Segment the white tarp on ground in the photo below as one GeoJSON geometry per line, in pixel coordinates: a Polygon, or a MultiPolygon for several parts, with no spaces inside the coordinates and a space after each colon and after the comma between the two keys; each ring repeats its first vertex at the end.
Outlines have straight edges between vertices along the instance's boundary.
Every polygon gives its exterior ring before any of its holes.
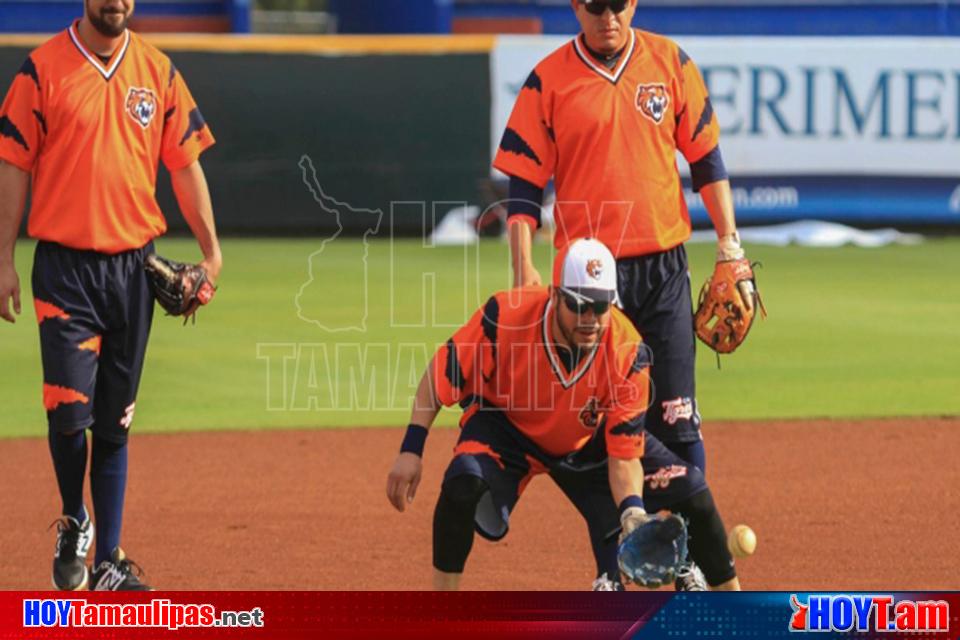
{"type": "MultiPolygon", "coordinates": [[[[786,246],[792,244],[809,247],[837,247],[847,245],[870,248],[896,244],[917,244],[923,241],[921,235],[903,233],[891,228],[872,230],[862,230],[839,224],[813,220],[803,220],[794,222],[771,226],[743,228],[738,231],[744,244],[761,244],[779,246],[786,246]]],[[[690,242],[716,242],[716,233],[712,229],[693,232],[690,242]]]]}
{"type": "Polygon", "coordinates": [[[479,239],[475,226],[475,222],[480,213],[480,208],[475,206],[466,206],[452,209],[446,213],[431,233],[430,241],[435,245],[467,245],[476,243],[479,239]]]}
{"type": "MultiPolygon", "coordinates": [[[[796,245],[810,247],[838,247],[848,245],[870,248],[896,244],[917,244],[922,242],[922,235],[904,233],[891,228],[872,230],[862,230],[840,224],[813,220],[803,220],[794,222],[770,226],[740,228],[740,234],[744,244],[760,244],[778,246],[796,245]]],[[[465,245],[477,243],[479,239],[474,223],[480,212],[479,207],[469,206],[450,210],[442,219],[431,235],[431,242],[436,245],[465,245]]],[[[716,236],[712,229],[693,232],[689,242],[716,242],[716,236]]],[[[552,226],[552,201],[544,209],[544,226],[552,226]]]]}

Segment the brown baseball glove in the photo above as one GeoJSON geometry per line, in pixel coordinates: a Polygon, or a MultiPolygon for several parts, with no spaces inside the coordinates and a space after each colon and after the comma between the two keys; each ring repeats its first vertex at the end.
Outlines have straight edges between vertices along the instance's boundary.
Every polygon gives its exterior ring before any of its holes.
{"type": "Polygon", "coordinates": [[[766,313],[759,295],[751,263],[745,257],[734,260],[717,261],[712,278],[701,289],[698,306],[694,319],[695,331],[699,339],[719,354],[733,353],[745,339],[752,325],[758,308],[765,318],[766,313]]]}
{"type": "Polygon", "coordinates": [[[152,253],[145,259],[144,267],[156,300],[168,315],[185,317],[185,321],[196,313],[198,307],[210,303],[216,291],[209,281],[205,270],[198,265],[186,264],[167,259],[152,253]]]}

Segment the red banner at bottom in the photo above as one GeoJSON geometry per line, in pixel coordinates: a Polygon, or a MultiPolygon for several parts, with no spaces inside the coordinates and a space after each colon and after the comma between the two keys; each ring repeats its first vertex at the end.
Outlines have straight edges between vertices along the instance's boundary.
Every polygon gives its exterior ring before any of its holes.
{"type": "Polygon", "coordinates": [[[726,637],[737,636],[776,638],[835,632],[866,638],[928,637],[956,639],[960,633],[960,593],[796,593],[782,592],[710,593],[638,592],[616,593],[563,593],[287,592],[158,592],[122,594],[31,592],[0,592],[0,640],[114,638],[281,638],[285,639],[328,638],[537,638],[566,639],[726,637]]]}

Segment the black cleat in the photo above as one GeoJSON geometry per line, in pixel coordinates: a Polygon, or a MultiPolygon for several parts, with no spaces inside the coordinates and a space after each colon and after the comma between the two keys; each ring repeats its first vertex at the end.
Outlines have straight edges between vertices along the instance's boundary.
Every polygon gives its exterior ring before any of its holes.
{"type": "Polygon", "coordinates": [[[52,581],[55,588],[60,590],[71,591],[85,589],[89,581],[89,572],[85,561],[94,536],[94,526],[88,516],[82,526],[74,517],[65,516],[51,524],[56,524],[58,532],[52,572],[52,581]]]}
{"type": "Polygon", "coordinates": [[[150,587],[139,580],[143,573],[137,564],[127,558],[122,550],[118,547],[112,552],[110,560],[103,561],[94,569],[90,586],[90,590],[97,591],[152,591],[150,587]]]}
{"type": "Polygon", "coordinates": [[[592,584],[591,591],[624,591],[625,589],[618,576],[617,579],[609,579],[607,573],[602,573],[592,584]]]}
{"type": "Polygon", "coordinates": [[[704,574],[696,564],[689,560],[680,567],[677,572],[677,577],[675,581],[675,587],[676,591],[709,591],[704,574]]]}

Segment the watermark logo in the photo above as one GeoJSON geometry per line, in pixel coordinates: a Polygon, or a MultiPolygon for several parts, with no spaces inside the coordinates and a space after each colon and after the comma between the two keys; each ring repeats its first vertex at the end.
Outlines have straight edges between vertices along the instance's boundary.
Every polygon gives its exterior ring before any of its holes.
{"type": "Polygon", "coordinates": [[[854,632],[936,632],[949,630],[949,603],[941,600],[933,601],[895,600],[893,595],[809,595],[803,603],[795,593],[789,598],[793,612],[787,626],[793,632],[821,631],[854,632]]]}
{"type": "Polygon", "coordinates": [[[213,604],[178,604],[166,599],[155,599],[140,603],[110,603],[90,602],[84,599],[24,599],[23,604],[23,628],[47,628],[51,627],[68,628],[161,628],[172,630],[188,628],[238,627],[243,628],[264,627],[264,611],[258,607],[245,611],[218,610],[213,604]]]}

